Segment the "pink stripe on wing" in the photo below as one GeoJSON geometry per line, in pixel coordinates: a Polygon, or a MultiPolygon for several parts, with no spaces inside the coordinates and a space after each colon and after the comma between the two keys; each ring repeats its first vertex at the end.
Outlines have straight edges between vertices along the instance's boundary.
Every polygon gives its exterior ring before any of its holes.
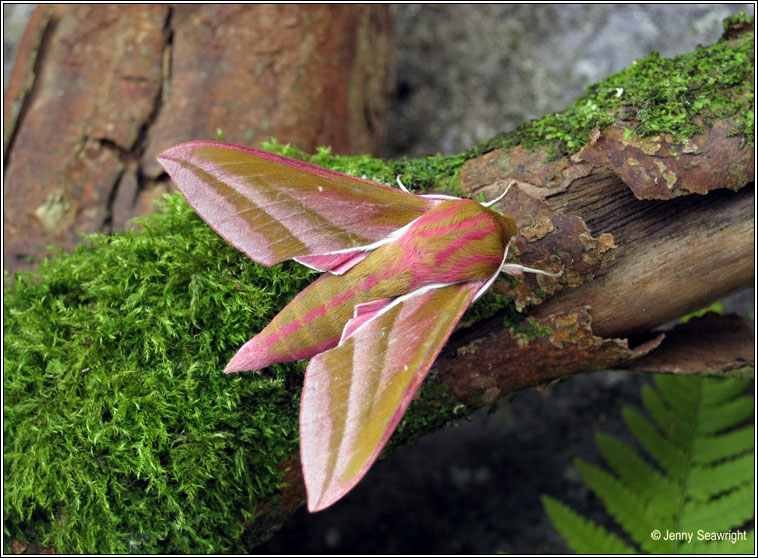
{"type": "Polygon", "coordinates": [[[355,310],[355,317],[348,321],[344,329],[340,341],[340,345],[348,337],[364,324],[372,319],[385,307],[394,299],[391,298],[384,298],[362,304],[356,305],[355,310]]]}
{"type": "Polygon", "coordinates": [[[302,264],[320,271],[330,271],[334,274],[339,275],[343,274],[368,256],[369,252],[357,251],[353,252],[347,252],[319,255],[312,255],[295,258],[295,260],[302,264]]]}
{"type": "Polygon", "coordinates": [[[413,229],[414,236],[423,237],[434,237],[439,236],[456,231],[461,231],[474,228],[472,227],[479,224],[489,224],[488,228],[491,230],[495,227],[492,217],[485,214],[468,218],[464,220],[447,224],[441,227],[427,228],[430,223],[438,221],[427,218],[424,218],[419,227],[413,229]]]}
{"type": "MultiPolygon", "coordinates": [[[[450,203],[449,207],[442,209],[438,209],[435,211],[427,213],[422,217],[424,224],[429,224],[450,219],[450,218],[456,214],[462,204],[471,203],[476,203],[469,200],[462,199],[455,202],[450,203]]],[[[442,203],[448,203],[447,201],[442,203]]]]}
{"type": "MultiPolygon", "coordinates": [[[[289,233],[312,252],[323,252],[341,249],[341,245],[332,241],[332,247],[325,247],[314,241],[314,236],[307,233],[313,227],[312,222],[313,212],[301,204],[296,198],[287,197],[285,202],[272,200],[280,197],[273,194],[277,193],[267,184],[271,179],[267,174],[253,175],[242,177],[225,169],[221,164],[209,164],[199,158],[195,163],[202,162],[206,165],[205,170],[246,198],[252,204],[288,230],[289,233]],[[251,186],[250,182],[258,178],[259,184],[255,187],[251,186]],[[266,196],[263,192],[266,187],[271,189],[266,196]]],[[[218,228],[226,228],[222,221],[218,228]]],[[[230,217],[236,219],[243,213],[230,217]]],[[[316,239],[323,242],[323,237],[316,239]]]]}
{"type": "Polygon", "coordinates": [[[437,251],[434,257],[435,264],[439,266],[444,265],[455,253],[468,247],[472,241],[480,240],[488,236],[496,233],[497,229],[493,222],[490,227],[471,230],[455,238],[441,250],[437,251]]]}
{"type": "Polygon", "coordinates": [[[275,258],[273,249],[270,245],[266,235],[255,231],[245,219],[239,215],[237,207],[221,194],[209,195],[209,188],[207,182],[202,178],[197,176],[196,170],[185,163],[190,163],[207,172],[196,160],[190,161],[187,153],[182,153],[182,158],[173,159],[165,157],[158,160],[177,185],[192,208],[221,236],[237,248],[248,254],[256,261],[269,265],[275,258]],[[256,253],[254,257],[246,248],[251,245],[256,245],[256,253]]]}

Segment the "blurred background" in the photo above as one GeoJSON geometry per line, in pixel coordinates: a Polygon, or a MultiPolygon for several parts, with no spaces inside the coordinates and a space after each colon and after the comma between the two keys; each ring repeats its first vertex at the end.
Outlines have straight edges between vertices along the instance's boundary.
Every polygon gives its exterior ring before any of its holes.
{"type": "MultiPolygon", "coordinates": [[[[302,507],[267,545],[250,550],[256,553],[564,553],[570,551],[552,528],[539,502],[540,494],[552,494],[598,522],[609,525],[601,505],[581,481],[571,462],[577,457],[600,463],[594,444],[594,432],[598,430],[629,440],[619,412],[624,404],[639,406],[639,390],[646,378],[615,370],[574,377],[543,392],[533,389],[518,393],[455,427],[428,436],[384,462],[377,464],[355,490],[332,508],[312,516],[302,507]]],[[[388,158],[459,152],[529,120],[563,109],[581,95],[585,87],[627,66],[653,50],[668,58],[717,41],[723,30],[722,19],[737,12],[754,13],[753,4],[704,4],[460,5],[406,4],[392,6],[397,71],[393,103],[388,113],[386,133],[378,155],[388,158]]],[[[3,4],[4,90],[12,69],[17,42],[34,5],[3,4]]],[[[753,294],[745,293],[727,301],[728,308],[740,310],[753,320],[753,294]]]]}

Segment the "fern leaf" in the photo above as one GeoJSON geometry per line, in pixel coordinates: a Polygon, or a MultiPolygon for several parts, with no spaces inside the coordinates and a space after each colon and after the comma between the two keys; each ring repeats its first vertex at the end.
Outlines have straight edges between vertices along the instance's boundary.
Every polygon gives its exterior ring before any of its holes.
{"type": "Polygon", "coordinates": [[[694,440],[692,453],[694,463],[706,464],[715,462],[729,458],[743,453],[754,448],[755,440],[755,428],[751,425],[742,428],[726,434],[715,436],[699,436],[694,440]]]}
{"type": "Polygon", "coordinates": [[[642,399],[644,407],[654,420],[661,432],[669,439],[669,443],[673,442],[679,447],[685,447],[689,444],[694,426],[691,421],[687,420],[693,414],[685,415],[677,414],[665,403],[658,391],[654,390],[651,386],[646,384],[642,389],[642,399]]]}
{"type": "Polygon", "coordinates": [[[700,530],[694,535],[692,545],[688,546],[688,551],[693,554],[751,554],[755,555],[755,534],[754,530],[748,531],[716,532],[700,530]]]}
{"type": "Polygon", "coordinates": [[[657,374],[653,378],[655,385],[663,396],[668,404],[676,410],[678,416],[687,417],[692,416],[693,412],[700,400],[700,391],[698,385],[685,378],[674,375],[657,374]]]}
{"type": "Polygon", "coordinates": [[[671,521],[666,519],[660,511],[651,507],[646,501],[612,475],[598,467],[577,459],[575,465],[588,486],[594,491],[603,502],[608,512],[619,524],[623,526],[632,539],[636,543],[645,551],[651,553],[669,553],[675,551],[675,547],[671,542],[662,539],[656,540],[650,536],[651,532],[657,529],[662,531],[673,530],[674,525],[671,521]]]}
{"type": "Polygon", "coordinates": [[[704,503],[696,500],[689,500],[685,505],[679,525],[680,530],[693,532],[706,527],[713,531],[726,531],[730,529],[741,527],[744,523],[753,517],[754,509],[754,483],[752,481],[722,496],[704,503]]]}
{"type": "Polygon", "coordinates": [[[604,528],[576,513],[570,508],[556,499],[543,495],[541,499],[543,506],[554,526],[574,551],[580,554],[599,554],[603,555],[624,554],[637,554],[638,550],[629,546],[615,534],[607,532],[604,528]]]}
{"type": "Polygon", "coordinates": [[[708,434],[717,432],[732,427],[745,420],[753,414],[754,410],[754,399],[749,396],[744,396],[733,399],[730,401],[719,404],[719,407],[711,412],[703,413],[698,424],[698,432],[708,434]]]}
{"type": "Polygon", "coordinates": [[[679,506],[677,498],[680,488],[672,479],[663,475],[629,447],[612,437],[598,431],[596,435],[596,443],[604,459],[628,487],[639,494],[645,494],[656,495],[661,502],[661,511],[672,516],[679,506]]]}
{"type": "Polygon", "coordinates": [[[644,448],[663,469],[674,478],[682,478],[684,471],[684,463],[686,459],[686,453],[681,449],[674,446],[659,432],[657,428],[636,409],[626,406],[622,411],[622,416],[634,435],[644,448]]]}
{"type": "MultiPolygon", "coordinates": [[[[576,466],[585,481],[603,502],[608,512],[643,551],[653,553],[691,552],[748,553],[753,550],[754,532],[736,531],[754,517],[754,426],[740,426],[754,411],[754,398],[740,395],[749,382],[741,380],[706,379],[699,377],[655,377],[655,387],[644,386],[641,393],[644,406],[652,420],[630,407],[623,408],[622,414],[631,431],[648,454],[660,465],[662,472],[647,462],[626,445],[602,433],[596,435],[596,445],[616,476],[603,469],[577,459],[576,466]]],[[[600,552],[595,548],[571,546],[581,552],[600,552]]],[[[564,530],[572,523],[563,516],[564,530]]],[[[571,510],[563,510],[565,517],[571,510]]]]}
{"type": "Polygon", "coordinates": [[[693,466],[688,477],[686,496],[702,500],[706,500],[718,494],[732,490],[743,484],[748,483],[754,476],[754,454],[752,452],[710,467],[693,466]]]}
{"type": "Polygon", "coordinates": [[[750,383],[750,379],[732,378],[702,378],[702,392],[703,404],[707,406],[714,406],[719,405],[723,402],[732,399],[738,395],[742,394],[750,383]]]}

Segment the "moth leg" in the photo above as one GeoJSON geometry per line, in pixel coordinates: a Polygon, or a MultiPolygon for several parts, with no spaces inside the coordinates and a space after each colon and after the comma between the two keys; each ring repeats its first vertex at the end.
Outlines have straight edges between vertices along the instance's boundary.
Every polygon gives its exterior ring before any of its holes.
{"type": "Polygon", "coordinates": [[[400,188],[402,190],[405,192],[410,194],[411,193],[403,183],[400,178],[400,174],[396,177],[396,181],[400,188]]]}

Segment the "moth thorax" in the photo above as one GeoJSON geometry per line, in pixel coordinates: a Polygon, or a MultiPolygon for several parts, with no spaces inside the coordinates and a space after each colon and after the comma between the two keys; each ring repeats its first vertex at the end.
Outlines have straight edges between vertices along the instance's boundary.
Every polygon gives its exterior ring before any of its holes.
{"type": "Polygon", "coordinates": [[[510,234],[516,233],[513,221],[471,200],[450,200],[442,203],[425,214],[413,224],[400,241],[404,245],[407,258],[413,261],[412,267],[419,282],[425,284],[454,283],[489,279],[499,269],[510,234]]]}

